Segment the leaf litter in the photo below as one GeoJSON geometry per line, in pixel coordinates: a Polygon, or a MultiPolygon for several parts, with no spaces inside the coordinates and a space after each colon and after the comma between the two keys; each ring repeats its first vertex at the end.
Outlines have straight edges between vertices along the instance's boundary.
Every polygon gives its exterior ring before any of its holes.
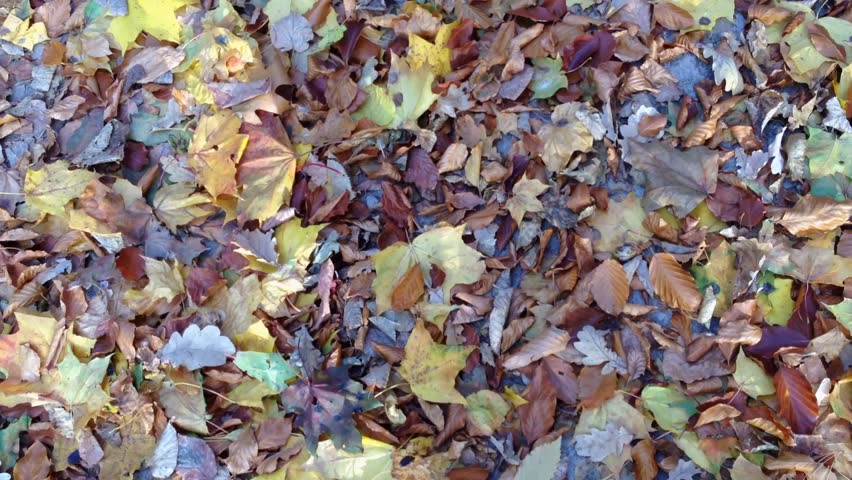
{"type": "Polygon", "coordinates": [[[852,141],[852,9],[848,2],[583,0],[439,2],[299,0],[0,0],[0,310],[0,475],[4,478],[364,479],[417,478],[847,478],[852,476],[849,425],[852,420],[852,303],[851,162],[846,154],[852,141]]]}

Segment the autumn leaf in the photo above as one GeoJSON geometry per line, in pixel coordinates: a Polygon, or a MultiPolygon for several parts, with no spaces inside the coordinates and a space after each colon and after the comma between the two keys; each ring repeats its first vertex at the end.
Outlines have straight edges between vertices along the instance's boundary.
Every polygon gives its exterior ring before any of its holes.
{"type": "Polygon", "coordinates": [[[622,427],[617,427],[612,424],[608,424],[605,430],[592,429],[591,433],[575,436],[577,454],[584,457],[590,458],[592,461],[599,462],[603,461],[606,457],[612,455],[616,456],[621,454],[625,447],[628,446],[633,437],[629,432],[622,427]]]}
{"type": "Polygon", "coordinates": [[[447,304],[451,297],[451,289],[456,285],[476,282],[484,272],[485,267],[481,260],[479,252],[467,246],[461,238],[465,226],[453,227],[443,226],[435,228],[416,237],[410,244],[396,243],[374,255],[373,260],[376,270],[376,277],[372,285],[376,298],[379,314],[390,309],[394,290],[413,266],[419,265],[424,278],[431,278],[431,270],[433,265],[439,268],[445,275],[442,287],[444,294],[444,300],[447,304]]]}
{"type": "Polygon", "coordinates": [[[506,203],[506,207],[517,224],[521,223],[525,214],[530,213],[541,212],[544,208],[543,204],[536,198],[550,188],[536,179],[530,179],[525,176],[513,185],[513,195],[506,203]]]}
{"type": "Polygon", "coordinates": [[[162,360],[177,366],[184,366],[190,371],[205,367],[213,367],[223,365],[226,361],[226,356],[235,354],[235,348],[232,342],[226,337],[221,335],[217,327],[209,325],[201,329],[193,323],[182,333],[174,333],[160,352],[160,356],[162,360]]]}
{"type": "Polygon", "coordinates": [[[677,308],[692,312],[696,312],[702,300],[694,279],[681,266],[674,257],[666,253],[657,253],[652,258],[649,269],[650,278],[656,294],[672,308],[677,308]]]}
{"type": "Polygon", "coordinates": [[[231,195],[237,195],[236,167],[248,143],[248,135],[238,134],[242,120],[236,115],[227,111],[222,111],[209,116],[202,117],[199,121],[194,134],[192,142],[189,147],[188,158],[189,165],[196,170],[198,177],[198,183],[205,187],[214,199],[224,194],[231,195]]]}
{"type": "Polygon", "coordinates": [[[418,265],[413,265],[394,288],[391,294],[391,306],[393,310],[401,311],[406,310],[414,306],[418,301],[425,291],[422,270],[418,265]]]}
{"type": "Polygon", "coordinates": [[[832,231],[848,222],[852,212],[852,201],[837,202],[829,198],[807,195],[799,199],[792,209],[784,214],[779,223],[796,236],[813,236],[832,231]]]}
{"type": "Polygon", "coordinates": [[[780,413],[789,423],[795,433],[802,434],[810,434],[814,429],[819,412],[815,396],[811,388],[810,383],[804,375],[796,369],[782,366],[777,371],[773,379],[780,406],[780,413]]]}
{"type": "Polygon", "coordinates": [[[775,393],[775,388],[771,378],[758,363],[750,359],[745,353],[740,352],[736,361],[736,369],[733,374],[733,378],[745,393],[754,398],[775,393]]]}
{"type": "Polygon", "coordinates": [[[134,42],[140,33],[145,32],[159,39],[179,43],[181,33],[181,26],[176,17],[175,11],[183,6],[193,4],[193,0],[127,0],[127,15],[114,17],[110,23],[108,31],[123,52],[134,42]]]}
{"type": "Polygon", "coordinates": [[[645,175],[645,184],[648,189],[647,198],[651,203],[650,208],[655,209],[670,205],[678,217],[684,217],[697,207],[699,203],[716,190],[718,165],[717,163],[718,153],[705,147],[695,147],[680,151],[663,142],[640,143],[629,139],[629,155],[625,160],[645,175]]]}
{"type": "Polygon", "coordinates": [[[248,134],[249,140],[237,169],[237,180],[243,186],[237,208],[238,212],[248,218],[263,221],[273,216],[281,207],[289,202],[295,178],[297,157],[290,146],[287,133],[275,118],[265,117],[261,126],[243,124],[243,131],[248,134]]]}
{"type": "Polygon", "coordinates": [[[641,397],[644,406],[653,412],[654,418],[662,428],[677,434],[682,433],[688,423],[688,419],[697,411],[695,401],[686,396],[674,387],[646,386],[642,391],[641,397]]]}
{"type": "Polygon", "coordinates": [[[629,292],[626,274],[621,264],[612,259],[607,259],[597,267],[592,273],[591,289],[593,297],[600,308],[611,315],[619,315],[626,304],[629,292]]]}
{"type": "Polygon", "coordinates": [[[405,346],[405,355],[400,368],[400,373],[409,383],[413,392],[424,400],[436,403],[454,403],[467,404],[466,400],[455,388],[455,379],[459,372],[464,366],[468,355],[473,351],[475,347],[449,346],[435,343],[422,321],[418,321],[405,346]]]}
{"type": "Polygon", "coordinates": [[[85,189],[87,184],[98,176],[91,172],[81,169],[70,170],[70,162],[61,160],[53,163],[44,165],[40,170],[28,170],[24,186],[24,193],[28,204],[45,212],[54,215],[63,215],[65,206],[71,199],[79,197],[85,189]]]}

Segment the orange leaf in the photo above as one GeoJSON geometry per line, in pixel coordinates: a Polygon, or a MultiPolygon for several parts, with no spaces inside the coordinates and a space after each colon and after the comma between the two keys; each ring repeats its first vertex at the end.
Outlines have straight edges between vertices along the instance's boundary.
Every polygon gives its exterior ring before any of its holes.
{"type": "Polygon", "coordinates": [[[608,259],[602,263],[592,272],[591,287],[593,296],[599,307],[607,313],[611,315],[618,315],[623,309],[627,301],[629,293],[628,283],[626,274],[622,265],[613,259],[608,259]]]}
{"type": "Polygon", "coordinates": [[[726,404],[716,404],[701,413],[695,425],[695,429],[706,424],[740,416],[741,412],[734,407],[726,404]]]}
{"type": "Polygon", "coordinates": [[[643,439],[632,448],[631,455],[635,466],[634,470],[635,476],[638,480],[651,480],[655,479],[658,473],[658,468],[655,456],[656,451],[654,443],[651,439],[643,439]]]}
{"type": "Polygon", "coordinates": [[[666,304],[673,308],[679,308],[691,312],[695,312],[701,304],[702,297],[692,276],[686,271],[681,266],[672,255],[665,253],[657,253],[652,258],[649,271],[651,282],[656,293],[666,304]]]}
{"type": "Polygon", "coordinates": [[[802,434],[810,434],[814,429],[819,412],[816,398],[806,377],[796,369],[782,366],[774,376],[774,382],[780,407],[780,412],[790,425],[795,433],[802,434]]]}
{"type": "Polygon", "coordinates": [[[401,279],[392,292],[391,297],[391,305],[393,310],[400,311],[406,310],[415,305],[424,292],[424,282],[421,267],[415,263],[401,279]]]}
{"type": "Polygon", "coordinates": [[[799,199],[792,209],[785,213],[779,223],[795,235],[811,236],[831,232],[847,222],[852,212],[852,201],[837,202],[831,198],[808,195],[799,199]]]}

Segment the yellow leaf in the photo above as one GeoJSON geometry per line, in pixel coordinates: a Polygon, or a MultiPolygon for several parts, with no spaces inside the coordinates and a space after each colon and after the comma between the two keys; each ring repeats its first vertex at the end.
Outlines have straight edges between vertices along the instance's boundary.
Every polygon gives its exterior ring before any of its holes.
{"type": "Polygon", "coordinates": [[[248,142],[248,135],[238,134],[242,120],[235,114],[229,111],[221,111],[209,116],[205,116],[200,119],[188,151],[188,161],[190,166],[196,170],[198,176],[197,180],[215,198],[223,194],[237,195],[236,175],[237,171],[236,166],[244,151],[248,142]]]}
{"type": "Polygon", "coordinates": [[[446,47],[453,29],[458,25],[458,21],[452,23],[443,25],[439,30],[433,43],[413,33],[409,33],[409,43],[408,52],[406,56],[408,63],[414,71],[427,64],[431,72],[437,76],[442,76],[451,72],[451,66],[450,64],[452,53],[450,49],[446,47]]]}
{"type": "Polygon", "coordinates": [[[238,346],[241,351],[253,351],[265,353],[273,353],[275,340],[269,332],[263,321],[259,320],[254,323],[244,332],[234,335],[234,343],[238,346]]]}
{"type": "Polygon", "coordinates": [[[416,325],[409,338],[405,348],[405,356],[400,366],[400,373],[410,384],[412,391],[423,400],[436,403],[455,403],[466,404],[466,400],[455,388],[455,379],[460,370],[464,368],[468,356],[475,347],[449,346],[434,343],[422,320],[418,320],[416,325]]]}
{"type": "Polygon", "coordinates": [[[275,237],[279,256],[278,261],[282,265],[292,261],[301,266],[307,266],[311,254],[317,245],[316,240],[318,234],[327,224],[312,225],[305,227],[301,227],[301,219],[297,218],[293,218],[276,228],[275,233],[275,237]]]}
{"type": "Polygon", "coordinates": [[[712,30],[717,20],[723,18],[733,22],[734,8],[734,0],[668,0],[668,2],[688,12],[694,18],[694,26],[688,30],[712,30]]]}
{"type": "Polygon", "coordinates": [[[650,238],[651,234],[642,223],[647,215],[635,194],[631,193],[620,202],[610,201],[607,211],[597,211],[588,221],[589,225],[597,229],[601,234],[600,238],[594,241],[594,249],[598,252],[610,252],[626,243],[637,244],[645,241],[650,238]]]}
{"type": "Polygon", "coordinates": [[[393,56],[389,77],[397,81],[389,81],[387,89],[390,97],[398,105],[396,109],[393,126],[398,127],[409,121],[416,121],[440,96],[432,92],[432,86],[435,76],[430,69],[422,65],[418,68],[412,68],[405,59],[393,56]],[[400,97],[399,103],[395,100],[400,97]]]}
{"type": "Polygon", "coordinates": [[[429,231],[419,236],[410,244],[399,242],[374,255],[373,260],[376,270],[376,278],[371,286],[376,294],[378,314],[391,309],[392,292],[406,274],[415,264],[420,266],[424,279],[430,279],[432,265],[436,266],[446,275],[442,285],[445,303],[449,303],[451,296],[451,289],[457,284],[469,284],[478,281],[485,270],[485,266],[478,251],[466,245],[462,240],[463,226],[456,227],[442,226],[429,231]]]}
{"type": "Polygon", "coordinates": [[[266,382],[250,378],[241,381],[239,385],[230,391],[227,396],[232,401],[240,405],[252,408],[263,409],[263,398],[269,396],[278,394],[280,392],[268,386],[266,382]]]}
{"type": "Polygon", "coordinates": [[[175,15],[175,10],[183,6],[195,3],[194,0],[127,0],[128,15],[120,17],[113,18],[108,31],[114,38],[123,53],[136,39],[140,33],[145,32],[161,40],[179,43],[182,28],[175,15]]]}
{"type": "Polygon", "coordinates": [[[543,147],[542,158],[549,172],[561,172],[569,163],[573,155],[578,152],[591,152],[594,142],[594,138],[592,134],[582,121],[577,117],[578,103],[570,103],[557,106],[551,115],[552,124],[546,125],[540,129],[539,135],[544,143],[543,147]]]}
{"type": "Polygon", "coordinates": [[[5,32],[0,35],[0,39],[4,40],[26,49],[32,51],[35,45],[49,39],[44,23],[36,23],[31,26],[29,19],[24,20],[20,19],[14,15],[9,15],[4,21],[0,32],[5,32]]]}
{"type": "Polygon", "coordinates": [[[195,193],[195,187],[188,183],[176,183],[161,187],[154,196],[153,205],[157,217],[174,233],[178,226],[185,225],[198,218],[212,214],[212,210],[206,208],[210,201],[208,197],[200,193],[195,193]]]}
{"type": "Polygon", "coordinates": [[[271,126],[269,131],[264,127],[248,126],[249,143],[238,168],[238,180],[243,185],[238,206],[239,213],[247,218],[263,221],[273,216],[281,206],[289,203],[295,178],[297,164],[295,155],[289,144],[286,132],[280,124],[271,126]]]}
{"type": "Polygon", "coordinates": [[[146,275],[148,278],[148,283],[143,291],[150,299],[163,299],[170,302],[178,295],[184,292],[184,281],[177,262],[171,263],[150,258],[144,257],[146,275]]]}
{"type": "Polygon", "coordinates": [[[513,195],[506,203],[506,207],[515,221],[519,226],[526,212],[540,212],[544,210],[543,204],[536,198],[550,187],[536,179],[529,179],[526,175],[513,186],[513,195]]]}
{"type": "Polygon", "coordinates": [[[44,166],[40,171],[29,170],[25,180],[24,191],[28,205],[53,215],[63,215],[65,204],[72,199],[76,198],[83,192],[90,181],[98,177],[97,174],[82,169],[74,170],[69,170],[70,162],[62,160],[44,166]]]}

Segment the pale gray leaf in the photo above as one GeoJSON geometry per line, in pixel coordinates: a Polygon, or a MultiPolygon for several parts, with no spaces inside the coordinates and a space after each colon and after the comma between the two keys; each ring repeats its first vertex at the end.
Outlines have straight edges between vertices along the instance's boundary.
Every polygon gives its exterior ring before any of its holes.
{"type": "Polygon", "coordinates": [[[631,441],[633,439],[633,435],[623,427],[608,423],[605,430],[600,430],[596,428],[592,428],[589,434],[576,435],[575,440],[575,447],[578,455],[589,458],[593,461],[600,462],[610,455],[618,456],[631,441]]]}
{"type": "Polygon", "coordinates": [[[274,46],[282,51],[288,51],[303,52],[308,49],[310,41],[315,37],[310,23],[304,16],[293,13],[274,23],[271,28],[271,39],[274,46]]]}
{"type": "Polygon", "coordinates": [[[574,343],[574,347],[584,355],[583,364],[591,366],[604,365],[602,373],[607,374],[614,371],[624,374],[628,371],[623,360],[613,351],[608,346],[603,332],[599,331],[592,327],[587,325],[577,334],[578,341],[574,343]]]}
{"type": "Polygon", "coordinates": [[[205,367],[221,366],[226,363],[227,356],[235,354],[236,350],[231,340],[221,334],[218,327],[209,325],[202,330],[198,326],[193,324],[188,327],[182,334],[175,332],[160,352],[160,357],[162,361],[178,366],[184,366],[190,370],[194,370],[205,367]]]}
{"type": "Polygon", "coordinates": [[[153,455],[146,463],[151,470],[151,475],[155,478],[162,479],[170,477],[176,468],[178,453],[178,443],[177,434],[175,429],[170,422],[160,436],[153,455]]]}

